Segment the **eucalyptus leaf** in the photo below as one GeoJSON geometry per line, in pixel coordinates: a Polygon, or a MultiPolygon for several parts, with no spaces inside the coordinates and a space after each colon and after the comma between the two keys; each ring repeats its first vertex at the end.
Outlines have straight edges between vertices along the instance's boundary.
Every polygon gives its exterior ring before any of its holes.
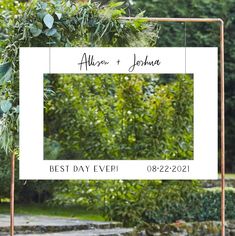
{"type": "Polygon", "coordinates": [[[38,2],[36,9],[37,10],[43,9],[44,11],[47,7],[47,3],[43,2],[38,2]]]}
{"type": "Polygon", "coordinates": [[[14,106],[14,111],[17,113],[19,113],[19,106],[18,104],[15,108],[14,106]]]}
{"type": "Polygon", "coordinates": [[[41,4],[41,8],[45,10],[47,7],[47,3],[43,2],[41,4]]]}
{"type": "Polygon", "coordinates": [[[7,62],[8,63],[1,64],[0,67],[0,85],[1,85],[5,82],[9,81],[12,77],[12,72],[11,63],[7,62]]]}
{"type": "Polygon", "coordinates": [[[30,24],[30,30],[31,34],[35,37],[37,37],[42,33],[42,29],[38,28],[36,25],[32,24],[31,26],[30,24]]]}
{"type": "Polygon", "coordinates": [[[54,28],[50,29],[45,30],[45,34],[48,36],[52,36],[56,34],[57,32],[58,31],[54,28]]]}
{"type": "Polygon", "coordinates": [[[40,22],[36,22],[35,24],[37,27],[38,28],[42,30],[43,28],[43,24],[40,22]]]}
{"type": "Polygon", "coordinates": [[[59,20],[61,19],[62,15],[62,13],[56,12],[55,13],[56,15],[59,20]]]}
{"type": "Polygon", "coordinates": [[[60,41],[62,36],[61,35],[61,34],[57,32],[54,36],[55,36],[58,41],[60,41]]]}
{"type": "Polygon", "coordinates": [[[67,1],[66,4],[67,7],[71,7],[71,2],[69,1],[67,1]]]}
{"type": "Polygon", "coordinates": [[[43,19],[43,21],[48,28],[51,29],[53,27],[54,19],[52,15],[48,14],[46,14],[43,19]]]}
{"type": "Polygon", "coordinates": [[[41,20],[43,20],[47,13],[48,12],[46,12],[42,10],[38,12],[37,15],[41,20]]]}
{"type": "Polygon", "coordinates": [[[1,110],[5,113],[9,111],[11,109],[12,105],[12,103],[10,101],[6,100],[2,100],[0,103],[1,110]]]}

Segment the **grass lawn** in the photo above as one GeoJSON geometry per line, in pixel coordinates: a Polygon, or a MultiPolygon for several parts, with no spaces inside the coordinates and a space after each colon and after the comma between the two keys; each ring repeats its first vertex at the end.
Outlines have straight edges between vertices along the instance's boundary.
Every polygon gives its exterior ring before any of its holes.
{"type": "MultiPolygon", "coordinates": [[[[15,207],[15,214],[19,214],[36,215],[48,216],[76,218],[82,220],[88,220],[105,221],[104,217],[98,212],[82,209],[81,209],[74,207],[59,207],[57,206],[55,207],[42,204],[26,204],[28,205],[20,204],[16,204],[15,207]]],[[[0,214],[9,214],[9,204],[5,203],[1,203],[3,204],[0,204],[0,214]]]]}
{"type": "MultiPolygon", "coordinates": [[[[235,173],[226,173],[225,175],[225,179],[235,179],[235,173]]],[[[219,177],[221,177],[221,174],[219,174],[219,177]]]]}

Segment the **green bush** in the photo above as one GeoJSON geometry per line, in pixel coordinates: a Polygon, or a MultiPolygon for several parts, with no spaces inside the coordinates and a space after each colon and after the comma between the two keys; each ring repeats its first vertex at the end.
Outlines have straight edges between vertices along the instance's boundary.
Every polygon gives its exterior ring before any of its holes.
{"type": "Polygon", "coordinates": [[[156,207],[155,200],[161,181],[121,181],[73,181],[65,182],[64,185],[58,188],[54,198],[51,203],[56,204],[69,206],[74,205],[84,207],[90,210],[100,210],[108,220],[122,221],[126,225],[134,225],[138,224],[142,217],[143,212],[147,209],[154,208],[156,207]]]}
{"type": "MultiPolygon", "coordinates": [[[[34,202],[41,203],[47,200],[52,196],[53,192],[53,188],[55,184],[55,181],[29,181],[19,180],[18,175],[19,177],[19,162],[20,161],[16,160],[15,165],[15,200],[16,202],[27,203],[34,202]]],[[[10,198],[10,191],[11,169],[11,159],[8,154],[7,156],[4,152],[5,151],[0,150],[0,190],[1,188],[0,195],[0,200],[6,198],[10,198]]],[[[57,182],[58,186],[59,182],[57,182]]]]}
{"type": "Polygon", "coordinates": [[[50,139],[45,139],[44,144],[45,150],[44,155],[46,159],[51,159],[50,153],[57,151],[61,147],[62,153],[58,155],[60,159],[116,159],[193,159],[193,79],[188,75],[167,75],[171,82],[161,82],[163,78],[153,74],[147,75],[128,75],[109,74],[105,75],[62,75],[55,80],[55,76],[46,76],[44,85],[53,89],[54,93],[50,94],[45,102],[44,123],[44,136],[50,139]],[[57,142],[49,142],[46,140],[56,140],[57,142]],[[49,153],[47,149],[52,149],[49,153]]]}
{"type": "MultiPolygon", "coordinates": [[[[58,190],[53,201],[54,204],[68,205],[69,206],[74,205],[84,207],[88,209],[100,210],[108,220],[113,220],[120,221],[129,226],[140,225],[144,223],[163,223],[174,222],[178,220],[195,221],[220,220],[220,205],[221,193],[220,189],[202,189],[197,181],[121,181],[69,181],[58,190]]],[[[226,219],[235,219],[235,189],[226,189],[226,219]]]]}
{"type": "Polygon", "coordinates": [[[8,155],[4,154],[4,153],[0,148],[0,190],[1,188],[0,197],[0,202],[2,198],[5,198],[10,196],[10,177],[11,161],[10,157],[8,155]]]}

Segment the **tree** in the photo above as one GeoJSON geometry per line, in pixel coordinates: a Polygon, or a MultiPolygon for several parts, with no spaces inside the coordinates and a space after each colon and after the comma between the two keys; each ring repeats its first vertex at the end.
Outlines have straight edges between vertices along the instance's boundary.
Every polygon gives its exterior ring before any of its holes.
{"type": "MultiPolygon", "coordinates": [[[[235,16],[234,18],[235,1],[231,0],[224,1],[204,0],[193,0],[189,1],[185,0],[180,1],[174,0],[160,0],[156,1],[152,0],[147,1],[135,0],[129,8],[132,14],[136,14],[141,10],[145,10],[145,15],[149,17],[201,17],[222,18],[225,22],[225,110],[225,133],[226,168],[226,172],[235,172],[235,148],[234,144],[235,136],[235,99],[234,101],[235,93],[235,53],[234,51],[235,43],[233,39],[235,36],[234,26],[235,28],[235,16]]],[[[158,41],[158,46],[177,47],[185,47],[183,46],[194,47],[218,47],[219,43],[219,32],[218,28],[215,24],[205,23],[187,23],[185,32],[185,25],[180,23],[162,23],[159,28],[161,28],[158,41]],[[185,35],[186,37],[186,45],[185,44],[185,35]]]]}

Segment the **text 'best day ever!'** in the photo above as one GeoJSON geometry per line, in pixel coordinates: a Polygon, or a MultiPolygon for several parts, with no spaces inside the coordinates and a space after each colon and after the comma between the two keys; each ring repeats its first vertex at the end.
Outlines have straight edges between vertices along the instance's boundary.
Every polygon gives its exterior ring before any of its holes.
{"type": "Polygon", "coordinates": [[[114,172],[118,172],[118,165],[50,165],[49,167],[49,171],[52,173],[58,173],[71,172],[75,173],[77,172],[86,173],[90,172],[97,173],[101,173],[105,172],[107,173],[114,172]]]}

